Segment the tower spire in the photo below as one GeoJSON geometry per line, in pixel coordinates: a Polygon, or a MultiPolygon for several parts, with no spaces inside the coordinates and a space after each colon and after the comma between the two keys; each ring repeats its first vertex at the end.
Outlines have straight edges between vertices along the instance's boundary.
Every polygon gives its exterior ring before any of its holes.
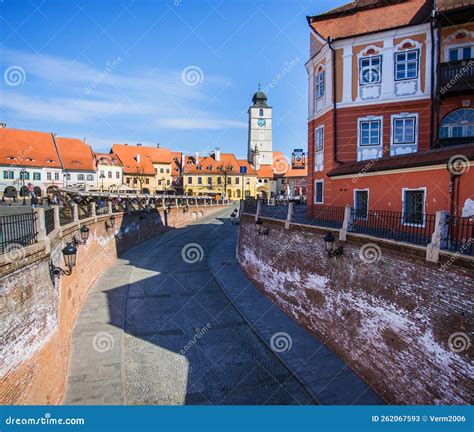
{"type": "Polygon", "coordinates": [[[259,93],[261,90],[261,85],[259,81],[258,88],[259,93]]]}

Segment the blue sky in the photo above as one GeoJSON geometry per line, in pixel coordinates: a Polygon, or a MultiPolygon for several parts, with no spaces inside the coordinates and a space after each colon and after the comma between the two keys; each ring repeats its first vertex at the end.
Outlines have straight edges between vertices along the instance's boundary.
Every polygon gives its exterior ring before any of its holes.
{"type": "Polygon", "coordinates": [[[109,0],[46,1],[1,0],[0,5],[0,65],[3,78],[0,82],[0,121],[13,128],[47,131],[86,140],[96,151],[108,151],[112,143],[157,145],[191,153],[198,151],[205,153],[216,147],[245,157],[247,142],[247,110],[259,82],[267,91],[274,118],[273,140],[275,149],[289,154],[295,148],[306,148],[307,80],[304,64],[308,59],[309,33],[305,17],[336,7],[344,1],[290,0],[155,0],[117,1],[109,0]]]}

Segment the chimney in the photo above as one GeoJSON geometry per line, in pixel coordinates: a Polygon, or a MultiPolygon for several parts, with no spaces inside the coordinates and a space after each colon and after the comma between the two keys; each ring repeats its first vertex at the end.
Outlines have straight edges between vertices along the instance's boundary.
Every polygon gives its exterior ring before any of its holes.
{"type": "Polygon", "coordinates": [[[137,146],[142,146],[142,144],[141,143],[137,143],[136,146],[139,147],[137,146]]]}
{"type": "Polygon", "coordinates": [[[141,159],[140,154],[137,154],[135,157],[136,160],[139,165],[141,159]]]}
{"type": "Polygon", "coordinates": [[[196,164],[198,164],[199,160],[199,152],[196,152],[195,156],[196,164]]]}
{"type": "Polygon", "coordinates": [[[220,148],[215,148],[214,157],[214,158],[216,162],[220,162],[221,157],[221,153],[220,148]]]}
{"type": "Polygon", "coordinates": [[[156,146],[158,148],[160,148],[161,144],[159,143],[157,143],[156,146]]]}

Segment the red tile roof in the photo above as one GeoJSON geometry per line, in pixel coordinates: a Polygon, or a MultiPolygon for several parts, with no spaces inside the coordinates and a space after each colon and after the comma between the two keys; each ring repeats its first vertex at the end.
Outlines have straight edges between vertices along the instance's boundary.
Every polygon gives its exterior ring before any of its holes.
{"type": "Polygon", "coordinates": [[[240,167],[244,166],[247,167],[247,175],[254,175],[256,174],[256,170],[255,169],[247,160],[243,159],[237,159],[239,166],[240,167]]]}
{"type": "Polygon", "coordinates": [[[172,175],[176,176],[180,174],[181,170],[182,156],[182,152],[172,152],[172,175]]]}
{"type": "Polygon", "coordinates": [[[5,128],[0,128],[0,164],[6,165],[19,166],[44,167],[61,168],[60,162],[52,137],[51,133],[5,128]]]}
{"type": "Polygon", "coordinates": [[[329,38],[338,39],[350,37],[407,26],[420,24],[428,21],[431,10],[431,1],[427,0],[407,0],[403,1],[395,0],[382,0],[378,1],[368,0],[362,0],[358,2],[353,2],[320,15],[308,17],[308,21],[311,27],[321,36],[325,39],[329,38]]]}
{"type": "Polygon", "coordinates": [[[121,144],[114,144],[112,147],[112,152],[118,156],[123,165],[124,173],[129,174],[135,174],[139,173],[145,175],[155,175],[156,173],[153,163],[172,163],[172,153],[169,149],[163,148],[158,148],[143,146],[132,146],[121,144]]]}
{"type": "Polygon", "coordinates": [[[96,165],[93,152],[90,146],[80,139],[59,137],[55,136],[55,140],[63,167],[65,170],[88,171],[96,171],[96,165]]]}
{"type": "Polygon", "coordinates": [[[440,149],[404,155],[387,157],[374,161],[362,161],[348,164],[344,164],[334,169],[326,174],[330,177],[345,175],[357,174],[364,175],[361,173],[370,172],[388,171],[390,170],[432,165],[447,164],[450,157],[461,154],[470,160],[474,160],[474,143],[461,148],[457,147],[440,149]]]}
{"type": "Polygon", "coordinates": [[[221,174],[222,172],[220,168],[224,169],[229,174],[240,174],[240,166],[235,156],[230,153],[221,153],[220,157],[220,161],[216,161],[213,156],[199,157],[196,164],[196,158],[192,156],[186,156],[185,160],[184,173],[189,174],[221,174]]]}

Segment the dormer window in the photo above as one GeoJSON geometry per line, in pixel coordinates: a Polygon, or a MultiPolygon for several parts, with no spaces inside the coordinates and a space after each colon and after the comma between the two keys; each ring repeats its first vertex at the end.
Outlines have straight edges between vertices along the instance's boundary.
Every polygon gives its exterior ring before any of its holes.
{"type": "Polygon", "coordinates": [[[18,159],[14,156],[9,156],[5,159],[11,160],[15,160],[18,159]]]}
{"type": "Polygon", "coordinates": [[[202,170],[202,166],[198,165],[200,166],[197,166],[198,171],[199,170],[202,170]]]}
{"type": "Polygon", "coordinates": [[[76,166],[80,165],[80,162],[76,160],[73,160],[72,163],[75,167],[76,166]]]}
{"type": "Polygon", "coordinates": [[[233,166],[232,168],[232,166],[228,166],[227,169],[227,171],[232,171],[233,166]]]}
{"type": "Polygon", "coordinates": [[[47,163],[55,163],[55,160],[47,160],[47,163]]]}
{"type": "Polygon", "coordinates": [[[214,168],[212,166],[208,166],[207,168],[208,170],[212,170],[214,168]]]}

